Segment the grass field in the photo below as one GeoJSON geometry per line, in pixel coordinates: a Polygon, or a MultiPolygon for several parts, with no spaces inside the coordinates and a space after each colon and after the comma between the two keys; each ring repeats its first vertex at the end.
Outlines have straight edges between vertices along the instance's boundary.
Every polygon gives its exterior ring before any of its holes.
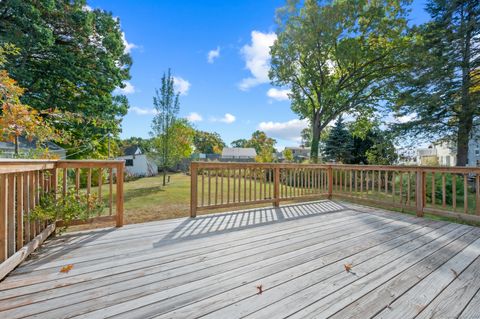
{"type": "Polygon", "coordinates": [[[124,201],[125,219],[126,223],[136,223],[157,220],[184,217],[189,216],[190,194],[190,176],[183,174],[172,174],[170,182],[167,186],[162,186],[162,176],[148,177],[124,183],[124,201]]]}

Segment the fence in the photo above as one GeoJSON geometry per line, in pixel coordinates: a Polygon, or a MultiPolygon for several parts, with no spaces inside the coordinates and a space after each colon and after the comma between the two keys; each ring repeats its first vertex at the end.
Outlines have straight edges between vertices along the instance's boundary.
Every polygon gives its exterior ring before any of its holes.
{"type": "Polygon", "coordinates": [[[105,205],[103,212],[97,216],[84,220],[73,221],[72,224],[79,224],[97,221],[115,221],[118,228],[123,225],[123,183],[124,161],[87,161],[81,160],[57,161],[27,160],[23,161],[13,160],[0,160],[0,280],[13,269],[44,241],[54,230],[56,226],[62,225],[64,221],[43,221],[32,219],[31,212],[39,204],[43,194],[52,194],[59,200],[66,196],[70,188],[77,194],[81,193],[88,197],[95,195],[95,200],[105,205]],[[108,189],[104,193],[104,188],[108,189]]]}
{"type": "Polygon", "coordinates": [[[191,216],[195,217],[198,210],[268,203],[278,206],[281,201],[311,198],[338,198],[398,208],[408,211],[414,211],[419,217],[426,213],[457,218],[468,221],[480,222],[480,168],[472,167],[427,167],[405,166],[331,165],[277,164],[255,163],[220,163],[192,162],[191,167],[191,216]]]}

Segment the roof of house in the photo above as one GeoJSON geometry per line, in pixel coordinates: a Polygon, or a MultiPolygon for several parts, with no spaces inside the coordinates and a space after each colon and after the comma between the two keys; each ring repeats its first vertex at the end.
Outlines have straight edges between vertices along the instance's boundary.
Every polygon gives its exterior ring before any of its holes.
{"type": "Polygon", "coordinates": [[[128,156],[133,155],[137,155],[142,154],[141,148],[137,145],[130,145],[132,146],[125,147],[123,150],[123,155],[128,156]]]}
{"type": "Polygon", "coordinates": [[[255,157],[257,154],[254,148],[229,148],[225,147],[222,151],[222,157],[255,157]]]}
{"type": "MultiPolygon", "coordinates": [[[[23,137],[19,137],[18,139],[19,147],[20,150],[33,150],[37,148],[37,143],[39,142],[35,139],[29,140],[23,137]]],[[[43,147],[47,148],[51,151],[56,152],[65,151],[65,149],[50,141],[46,141],[41,143],[43,147]]],[[[0,149],[5,150],[13,151],[15,148],[15,143],[11,142],[0,141],[0,149]]]]}

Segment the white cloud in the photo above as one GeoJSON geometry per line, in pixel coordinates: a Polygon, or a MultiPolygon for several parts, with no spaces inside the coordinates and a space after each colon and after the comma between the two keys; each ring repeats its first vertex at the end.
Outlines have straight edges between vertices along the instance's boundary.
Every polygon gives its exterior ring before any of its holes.
{"type": "Polygon", "coordinates": [[[144,108],[136,107],[130,107],[129,110],[129,112],[134,113],[138,115],[154,115],[157,113],[155,109],[144,108]]]}
{"type": "Polygon", "coordinates": [[[203,120],[202,116],[199,114],[195,112],[192,112],[186,116],[186,119],[191,122],[199,122],[203,120]]]}
{"type": "Polygon", "coordinates": [[[280,101],[284,101],[289,99],[288,93],[292,92],[288,89],[282,89],[270,88],[267,92],[267,96],[275,100],[280,101]]]}
{"type": "Polygon", "coordinates": [[[173,77],[174,87],[175,91],[179,93],[181,95],[187,95],[189,88],[190,90],[191,85],[188,81],[180,77],[174,77],[176,76],[173,77]]]}
{"type": "Polygon", "coordinates": [[[218,47],[214,50],[210,50],[207,55],[208,63],[213,63],[215,59],[219,57],[220,55],[220,47],[218,47]]]}
{"type": "Polygon", "coordinates": [[[251,45],[246,45],[242,47],[241,52],[246,62],[246,68],[252,73],[252,77],[246,78],[240,82],[239,87],[241,90],[245,91],[256,85],[269,82],[268,72],[270,67],[269,65],[270,57],[270,48],[276,39],[276,33],[264,33],[257,31],[252,31],[251,36],[251,45]]]}
{"type": "Polygon", "coordinates": [[[126,81],[123,82],[123,83],[125,87],[123,88],[116,88],[114,92],[115,94],[119,94],[126,95],[135,93],[135,88],[130,82],[126,81]]]}
{"type": "Polygon", "coordinates": [[[93,11],[93,8],[88,5],[85,5],[82,7],[83,11],[89,12],[93,11]]]}
{"type": "Polygon", "coordinates": [[[134,49],[139,47],[137,45],[133,43],[129,43],[126,38],[125,32],[122,32],[122,40],[125,48],[124,51],[125,53],[129,53],[134,49]]]}
{"type": "Polygon", "coordinates": [[[308,120],[295,119],[285,122],[271,122],[273,121],[265,122],[261,122],[258,127],[258,128],[266,133],[270,136],[281,139],[286,140],[297,142],[301,142],[301,132],[304,128],[308,127],[308,120]]]}
{"type": "Polygon", "coordinates": [[[213,122],[221,122],[225,123],[230,124],[236,121],[236,117],[233,115],[229,113],[227,113],[221,118],[211,118],[210,120],[213,122]]]}

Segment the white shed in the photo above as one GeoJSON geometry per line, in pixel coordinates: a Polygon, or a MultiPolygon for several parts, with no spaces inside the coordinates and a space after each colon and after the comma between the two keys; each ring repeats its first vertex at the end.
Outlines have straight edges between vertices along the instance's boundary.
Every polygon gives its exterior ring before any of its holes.
{"type": "Polygon", "coordinates": [[[153,176],[158,174],[158,168],[155,162],[151,159],[145,154],[143,154],[141,148],[137,145],[126,147],[123,151],[123,155],[117,158],[119,160],[125,160],[125,169],[126,173],[136,176],[153,176]]]}

